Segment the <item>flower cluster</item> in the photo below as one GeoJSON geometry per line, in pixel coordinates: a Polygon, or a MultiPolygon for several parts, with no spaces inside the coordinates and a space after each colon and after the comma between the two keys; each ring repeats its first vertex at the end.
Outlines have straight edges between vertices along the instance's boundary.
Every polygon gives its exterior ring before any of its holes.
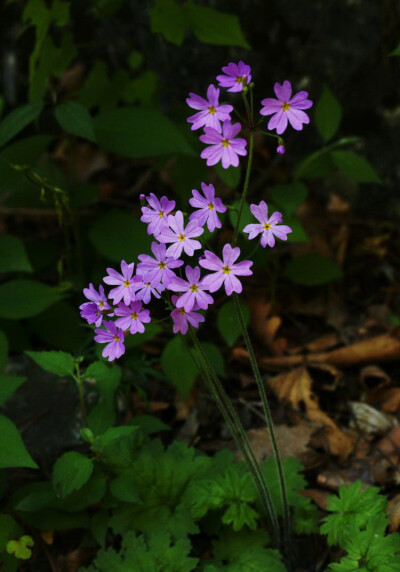
{"type": "MultiPolygon", "coordinates": [[[[151,322],[150,311],[145,307],[154,298],[163,298],[169,306],[173,325],[173,332],[186,334],[190,325],[195,328],[206,319],[199,311],[207,309],[214,301],[212,294],[223,288],[227,296],[242,292],[241,278],[252,274],[252,260],[239,261],[240,248],[227,243],[223,246],[221,257],[209,250],[205,250],[194,263],[185,265],[183,278],[182,270],[185,263],[183,256],[192,257],[202,249],[202,243],[196,239],[203,234],[205,224],[211,232],[222,225],[218,215],[227,211],[221,199],[215,196],[215,190],[212,184],[201,183],[202,193],[194,189],[188,204],[195,209],[189,215],[187,223],[182,211],[175,210],[175,203],[164,196],[159,199],[153,194],[144,198],[147,204],[142,207],[141,221],[147,224],[147,232],[155,239],[151,245],[152,255],[142,254],[138,256],[138,263],[122,261],[119,270],[107,267],[107,275],[102,279],[110,288],[107,297],[102,284],[98,290],[91,284],[83,292],[88,301],[80,306],[81,316],[90,324],[95,324],[95,341],[105,345],[102,355],[112,361],[125,353],[124,339],[129,334],[144,333],[145,325],[151,322]]],[[[282,215],[274,212],[268,219],[268,207],[262,200],[259,205],[253,204],[250,209],[260,224],[249,224],[244,229],[251,239],[261,234],[260,245],[274,247],[276,237],[285,240],[291,228],[281,224],[282,215]]]]}
{"type": "MultiPolygon", "coordinates": [[[[239,165],[239,156],[247,156],[247,141],[243,138],[237,137],[242,128],[242,124],[232,122],[231,114],[234,110],[231,105],[219,103],[220,90],[214,84],[210,84],[207,90],[207,97],[204,98],[194,93],[189,93],[186,103],[197,112],[186,120],[192,124],[191,130],[203,129],[204,133],[199,138],[201,142],[210,145],[201,152],[201,157],[206,159],[208,167],[221,162],[223,168],[239,165]]],[[[304,110],[312,107],[313,103],[308,98],[308,92],[301,91],[292,97],[292,87],[290,81],[285,80],[282,85],[275,82],[274,89],[277,99],[267,98],[261,101],[262,107],[259,113],[264,116],[272,115],[268,124],[268,130],[275,130],[279,137],[286,130],[288,123],[296,130],[302,130],[304,124],[308,124],[310,120],[304,110]]],[[[223,74],[216,77],[220,88],[225,88],[229,92],[245,92],[253,87],[250,66],[241,61],[236,64],[232,62],[222,68],[223,74]]],[[[279,145],[276,150],[278,154],[285,154],[285,149],[282,139],[278,137],[279,145]]]]}

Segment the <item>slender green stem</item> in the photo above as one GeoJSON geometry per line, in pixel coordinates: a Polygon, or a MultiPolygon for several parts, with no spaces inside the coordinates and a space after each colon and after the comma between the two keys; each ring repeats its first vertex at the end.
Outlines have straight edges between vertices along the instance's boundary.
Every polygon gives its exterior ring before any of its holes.
{"type": "Polygon", "coordinates": [[[191,327],[190,331],[193,342],[201,362],[200,369],[203,373],[210,388],[212,394],[231,431],[234,438],[247,464],[255,482],[264,509],[269,520],[274,538],[274,543],[278,547],[280,543],[280,534],[278,521],[269,490],[241,422],[225,391],[215,371],[203,349],[194,330],[191,327]]]}
{"type": "Polygon", "coordinates": [[[285,478],[283,468],[282,461],[277,443],[270,409],[264,386],[250,339],[246,326],[243,315],[238,295],[233,293],[234,302],[242,333],[249,354],[254,376],[256,380],[258,390],[261,397],[263,408],[268,430],[272,445],[278,473],[284,511],[284,534],[286,553],[289,554],[290,548],[290,539],[291,529],[290,512],[285,478]]]}
{"type": "Polygon", "coordinates": [[[83,384],[83,382],[80,371],[79,364],[76,364],[75,368],[76,374],[73,376],[78,388],[79,397],[81,413],[83,421],[85,427],[88,427],[88,421],[86,407],[84,399],[83,384]]]}
{"type": "Polygon", "coordinates": [[[248,125],[250,128],[251,130],[253,127],[253,119],[250,107],[248,101],[246,93],[243,90],[242,92],[242,96],[244,103],[246,111],[248,121],[248,125]]]}
{"type": "Polygon", "coordinates": [[[232,245],[235,246],[238,237],[240,222],[245,201],[249,184],[252,163],[254,144],[254,132],[252,131],[250,132],[249,147],[249,152],[245,180],[242,194],[238,210],[236,223],[233,236],[232,245]]]}

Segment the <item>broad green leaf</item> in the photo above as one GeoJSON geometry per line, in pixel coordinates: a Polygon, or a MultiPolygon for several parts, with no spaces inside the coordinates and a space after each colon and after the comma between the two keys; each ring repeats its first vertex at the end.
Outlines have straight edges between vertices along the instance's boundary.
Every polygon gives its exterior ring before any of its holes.
{"type": "Polygon", "coordinates": [[[56,107],[55,112],[56,119],[65,132],[87,139],[93,142],[96,142],[93,119],[87,109],[80,103],[69,101],[56,107]]]}
{"type": "Polygon", "coordinates": [[[340,104],[328,86],[324,85],[322,94],[317,104],[315,111],[315,119],[317,128],[324,142],[329,141],[336,133],[341,121],[342,111],[340,104]]]}
{"type": "Polygon", "coordinates": [[[294,216],[292,217],[288,217],[284,219],[284,223],[291,227],[292,231],[288,236],[287,243],[300,243],[298,242],[308,243],[310,242],[309,238],[302,224],[299,219],[294,216]]]}
{"type": "Polygon", "coordinates": [[[87,512],[69,513],[53,509],[44,509],[37,512],[27,512],[17,511],[17,514],[20,519],[27,524],[32,527],[39,530],[66,530],[80,528],[88,528],[89,524],[89,516],[87,512]]]}
{"type": "Polygon", "coordinates": [[[165,39],[174,45],[179,46],[182,44],[185,32],[186,24],[184,11],[182,6],[174,0],[157,0],[151,12],[151,29],[153,33],[158,33],[164,36],[165,39]]]}
{"type": "Polygon", "coordinates": [[[215,371],[218,376],[222,377],[226,377],[226,372],[224,358],[220,350],[215,344],[206,342],[202,344],[203,349],[215,371]]]}
{"type": "Polygon", "coordinates": [[[360,183],[380,183],[381,179],[367,159],[357,153],[350,151],[332,151],[331,154],[333,161],[338,170],[350,178],[360,183]]]}
{"type": "Polygon", "coordinates": [[[395,49],[388,54],[390,56],[400,56],[400,42],[395,49]]]}
{"type": "Polygon", "coordinates": [[[127,350],[132,348],[136,348],[145,342],[152,339],[158,335],[163,329],[160,324],[154,323],[150,323],[146,325],[146,328],[143,334],[134,335],[128,336],[125,340],[125,346],[127,350]]]}
{"type": "Polygon", "coordinates": [[[129,263],[136,259],[139,254],[150,252],[151,239],[146,231],[146,225],[130,214],[122,211],[113,211],[103,215],[96,219],[89,231],[89,236],[96,249],[104,256],[115,262],[120,263],[121,259],[129,263]]]}
{"type": "Polygon", "coordinates": [[[0,414],[0,468],[26,467],[31,468],[39,468],[33,460],[26,448],[20,435],[14,423],[4,416],[0,414]]]}
{"type": "Polygon", "coordinates": [[[156,95],[158,87],[158,77],[156,73],[150,70],[145,70],[137,77],[126,84],[125,88],[121,94],[121,100],[128,103],[134,103],[141,106],[148,107],[154,107],[156,104],[156,95]]]}
{"type": "Polygon", "coordinates": [[[214,168],[220,178],[229,188],[234,189],[238,186],[241,180],[241,166],[235,167],[231,166],[227,169],[223,168],[221,163],[219,163],[214,166],[214,168]]]}
{"type": "Polygon", "coordinates": [[[161,363],[165,374],[172,383],[176,386],[178,390],[184,397],[188,396],[195,380],[199,372],[181,336],[176,336],[168,342],[163,351],[161,358],[161,363]]]}
{"type": "Polygon", "coordinates": [[[240,25],[239,18],[235,15],[218,11],[212,8],[197,5],[192,2],[189,2],[184,5],[186,16],[195,36],[203,43],[214,45],[220,45],[237,46],[249,49],[250,47],[243,35],[240,25]]]}
{"type": "Polygon", "coordinates": [[[187,210],[188,201],[191,196],[191,191],[194,189],[201,190],[201,182],[208,181],[209,170],[204,161],[199,157],[190,157],[186,155],[178,155],[175,160],[171,170],[174,186],[174,190],[178,195],[178,207],[181,206],[183,211],[187,210]]]}
{"type": "Polygon", "coordinates": [[[110,491],[114,498],[121,501],[129,503],[140,503],[141,501],[134,481],[131,475],[127,474],[119,474],[110,484],[110,491]]]}
{"type": "Polygon", "coordinates": [[[158,111],[146,108],[132,108],[113,109],[100,114],[95,120],[95,127],[98,144],[105,149],[120,155],[133,158],[155,157],[170,154],[180,153],[190,155],[195,155],[193,150],[174,123],[158,111]]]}
{"type": "MultiPolygon", "coordinates": [[[[47,344],[51,347],[65,351],[74,353],[78,353],[88,337],[88,331],[83,327],[83,323],[78,310],[78,305],[73,305],[65,300],[61,300],[53,305],[49,308],[29,320],[29,325],[38,338],[47,344]],[[62,329],[58,326],[62,324],[62,329]]],[[[82,297],[81,302],[87,301],[82,297]]]]}
{"type": "Polygon", "coordinates": [[[85,378],[95,380],[97,388],[99,392],[99,401],[90,411],[88,418],[89,427],[95,435],[102,434],[114,424],[116,415],[115,412],[115,393],[121,379],[121,370],[119,366],[109,366],[102,362],[94,362],[86,369],[85,378]]]}
{"type": "Polygon", "coordinates": [[[50,351],[48,352],[44,351],[40,352],[30,351],[24,352],[31,357],[40,367],[46,371],[53,373],[61,377],[74,375],[75,362],[74,358],[70,354],[60,351],[50,351]]]}
{"type": "Polygon", "coordinates": [[[7,337],[3,331],[0,331],[0,368],[3,368],[5,364],[8,355],[9,347],[7,337]]]}
{"type": "Polygon", "coordinates": [[[291,260],[286,268],[285,275],[293,281],[294,283],[309,286],[314,286],[326,284],[342,276],[342,272],[338,265],[333,260],[321,255],[312,253],[299,256],[291,260]]]}
{"type": "Polygon", "coordinates": [[[32,272],[32,268],[30,263],[22,240],[18,237],[6,234],[0,235],[0,272],[32,272]]]}
{"type": "MultiPolygon", "coordinates": [[[[233,346],[241,334],[240,325],[236,314],[235,305],[232,299],[219,308],[217,318],[217,325],[219,332],[227,344],[229,346],[233,346]]],[[[250,322],[250,312],[247,306],[241,304],[242,311],[247,327],[250,322]]]]}
{"type": "MultiPolygon", "coordinates": [[[[297,207],[301,205],[306,199],[308,194],[308,190],[306,186],[298,181],[290,184],[278,184],[273,187],[270,192],[270,198],[279,208],[283,209],[284,213],[289,216],[293,214],[297,207]]],[[[283,224],[288,224],[286,219],[284,219],[283,224]]],[[[270,213],[272,215],[272,209],[270,213]]]]}
{"type": "Polygon", "coordinates": [[[102,548],[106,543],[106,537],[110,516],[108,510],[104,509],[95,513],[92,518],[90,524],[90,530],[94,538],[102,548]]]}
{"type": "Polygon", "coordinates": [[[38,314],[62,298],[58,290],[43,283],[31,280],[14,280],[0,285],[0,298],[2,302],[0,308],[0,318],[15,319],[27,318],[38,314]]]}
{"type": "Polygon", "coordinates": [[[6,117],[4,117],[0,123],[0,147],[4,145],[38,117],[42,110],[43,106],[43,102],[32,102],[18,108],[9,113],[6,117]]]}
{"type": "Polygon", "coordinates": [[[90,71],[83,86],[78,95],[80,101],[87,109],[91,109],[95,107],[100,107],[100,113],[106,110],[116,107],[117,103],[122,100],[122,96],[130,80],[129,74],[124,70],[120,69],[116,71],[114,75],[110,77],[107,64],[101,60],[97,60],[93,67],[90,71]]]}
{"type": "Polygon", "coordinates": [[[328,175],[335,171],[335,166],[333,162],[331,154],[326,149],[322,149],[311,154],[302,161],[296,170],[295,175],[295,180],[304,179],[314,179],[323,177],[328,175]]]}
{"type": "Polygon", "coordinates": [[[150,435],[161,431],[170,430],[170,427],[163,422],[157,417],[150,415],[139,415],[132,418],[131,424],[139,427],[143,435],[150,435]]]}
{"type": "Polygon", "coordinates": [[[2,406],[13,394],[26,380],[26,378],[17,376],[11,376],[0,373],[0,406],[2,406]]]}
{"type": "Polygon", "coordinates": [[[11,500],[11,503],[13,510],[28,512],[34,512],[42,509],[48,506],[51,502],[55,500],[55,493],[50,481],[40,481],[20,487],[11,500]]]}
{"type": "Polygon", "coordinates": [[[93,462],[88,458],[78,452],[72,451],[61,456],[56,462],[53,468],[52,483],[57,496],[62,498],[79,489],[90,479],[94,468],[93,462]]]}

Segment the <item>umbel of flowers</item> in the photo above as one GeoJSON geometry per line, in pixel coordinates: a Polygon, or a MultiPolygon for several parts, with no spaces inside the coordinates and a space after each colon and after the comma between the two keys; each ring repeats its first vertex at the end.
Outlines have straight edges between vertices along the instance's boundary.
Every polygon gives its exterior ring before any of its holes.
{"type": "MultiPolygon", "coordinates": [[[[202,182],[201,191],[193,189],[189,204],[193,209],[185,219],[183,212],[175,209],[175,202],[164,196],[158,199],[155,193],[143,198],[141,221],[147,225],[147,233],[155,238],[151,246],[152,255],[144,254],[138,256],[139,263],[122,261],[120,271],[108,267],[104,283],[111,287],[107,295],[102,284],[97,289],[91,284],[83,292],[88,301],[80,306],[81,316],[90,324],[95,324],[95,341],[104,345],[102,354],[111,362],[125,353],[125,336],[143,333],[146,325],[151,322],[150,311],[146,308],[153,298],[164,297],[170,306],[173,332],[185,335],[190,327],[197,328],[206,318],[200,313],[214,303],[212,294],[223,288],[227,296],[242,292],[242,279],[252,274],[252,260],[240,260],[240,248],[233,244],[225,243],[220,254],[204,249],[200,239],[206,225],[210,233],[221,228],[220,214],[228,209],[216,195],[214,185],[202,182]]],[[[240,156],[247,156],[247,140],[238,136],[243,127],[239,122],[233,123],[230,117],[235,108],[228,104],[219,104],[220,90],[212,84],[207,88],[207,99],[190,92],[186,102],[196,113],[188,118],[192,130],[204,129],[199,139],[208,145],[200,155],[207,160],[207,165],[214,165],[220,161],[223,167],[238,166],[240,156]]],[[[275,83],[274,90],[277,98],[262,99],[260,115],[271,115],[267,128],[276,130],[279,144],[276,152],[283,154],[285,150],[281,136],[289,124],[298,131],[310,120],[303,110],[313,106],[304,90],[293,96],[290,82],[286,80],[283,84],[275,83]]],[[[292,228],[282,223],[282,214],[278,212],[269,213],[267,203],[249,205],[257,223],[247,225],[243,230],[251,241],[258,236],[262,247],[274,247],[276,238],[286,240],[292,228]]],[[[241,61],[222,67],[223,74],[217,76],[219,87],[226,88],[228,92],[246,92],[253,87],[250,67],[241,61]]],[[[246,188],[242,197],[242,207],[244,201],[246,188]]],[[[239,208],[237,229],[241,213],[239,208]]]]}

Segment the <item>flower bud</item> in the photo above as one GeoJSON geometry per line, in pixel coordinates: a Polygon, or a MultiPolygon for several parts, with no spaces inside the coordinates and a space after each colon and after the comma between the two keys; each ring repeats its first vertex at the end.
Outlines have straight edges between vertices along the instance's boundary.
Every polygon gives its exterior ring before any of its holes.
{"type": "Polygon", "coordinates": [[[276,147],[276,152],[280,155],[281,155],[285,154],[286,150],[284,146],[284,145],[280,144],[282,145],[278,145],[277,149],[276,147]]]}

